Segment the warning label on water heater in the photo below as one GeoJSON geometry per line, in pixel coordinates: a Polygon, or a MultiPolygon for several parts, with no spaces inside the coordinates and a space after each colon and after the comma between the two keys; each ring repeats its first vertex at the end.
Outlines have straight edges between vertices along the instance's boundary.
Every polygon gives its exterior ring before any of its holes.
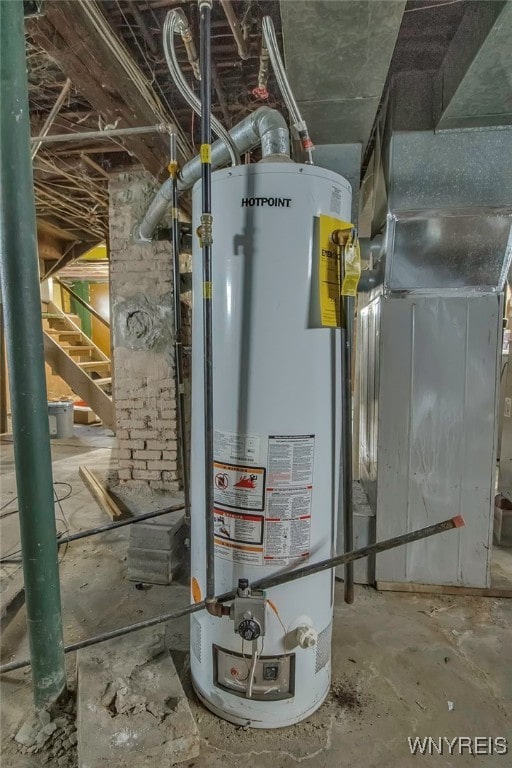
{"type": "Polygon", "coordinates": [[[220,506],[243,510],[253,510],[262,511],[264,507],[265,473],[265,469],[260,467],[237,465],[214,461],[214,502],[220,506]]]}
{"type": "Polygon", "coordinates": [[[314,435],[269,436],[268,461],[268,486],[266,490],[266,506],[264,548],[264,563],[269,564],[287,564],[294,561],[304,561],[309,558],[310,545],[314,455],[314,435]]]}
{"type": "Polygon", "coordinates": [[[231,463],[238,463],[255,465],[259,463],[260,446],[260,437],[255,435],[251,435],[215,430],[214,437],[214,455],[220,461],[231,463]]]}
{"type": "Polygon", "coordinates": [[[310,549],[311,515],[312,497],[312,486],[291,488],[267,488],[267,509],[265,523],[264,562],[268,564],[287,564],[294,560],[308,560],[310,549]]]}
{"type": "Polygon", "coordinates": [[[263,516],[243,513],[237,513],[218,508],[214,508],[214,532],[216,537],[235,542],[247,544],[263,544],[263,516]]]}
{"type": "Polygon", "coordinates": [[[236,512],[214,507],[214,530],[215,556],[233,562],[259,565],[263,564],[263,515],[251,514],[243,512],[236,512]]]}
{"type": "Polygon", "coordinates": [[[281,436],[270,436],[268,444],[268,487],[286,486],[311,485],[313,481],[314,441],[314,435],[298,435],[294,436],[285,435],[281,436]]]}

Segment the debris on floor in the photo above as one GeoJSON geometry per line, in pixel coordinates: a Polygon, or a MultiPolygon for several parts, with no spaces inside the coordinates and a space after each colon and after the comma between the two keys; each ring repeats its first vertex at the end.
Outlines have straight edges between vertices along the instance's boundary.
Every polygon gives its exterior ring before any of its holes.
{"type": "Polygon", "coordinates": [[[75,702],[72,698],[62,709],[51,714],[44,710],[24,722],[16,734],[13,734],[13,741],[17,751],[23,754],[38,755],[40,765],[62,768],[77,768],[78,764],[77,751],[77,734],[75,722],[75,702]]]}
{"type": "Polygon", "coordinates": [[[79,768],[125,768],[132,765],[136,768],[152,768],[156,765],[170,766],[199,755],[199,733],[172,659],[165,645],[163,628],[152,628],[81,651],[78,655],[78,708],[79,768]]]}

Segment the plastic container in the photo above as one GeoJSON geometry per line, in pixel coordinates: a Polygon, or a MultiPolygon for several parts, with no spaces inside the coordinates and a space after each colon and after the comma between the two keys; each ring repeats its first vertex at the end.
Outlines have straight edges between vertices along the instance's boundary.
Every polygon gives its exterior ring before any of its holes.
{"type": "Polygon", "coordinates": [[[56,402],[48,402],[48,410],[50,433],[50,438],[68,438],[73,437],[73,402],[67,401],[58,401],[56,402]]]}

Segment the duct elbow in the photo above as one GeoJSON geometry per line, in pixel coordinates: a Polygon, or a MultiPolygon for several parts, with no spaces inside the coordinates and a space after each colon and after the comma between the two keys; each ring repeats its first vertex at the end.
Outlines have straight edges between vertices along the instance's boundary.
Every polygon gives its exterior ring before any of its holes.
{"type": "MultiPolygon", "coordinates": [[[[290,161],[290,139],[286,120],[277,110],[264,106],[252,113],[229,131],[230,138],[239,153],[248,151],[261,144],[263,161],[290,161]]],[[[135,235],[135,241],[142,243],[151,241],[155,229],[167,210],[172,194],[172,180],[168,179],[163,185],[151,204],[135,235]]],[[[179,193],[188,189],[201,177],[201,161],[197,155],[181,169],[176,182],[179,193]]],[[[219,168],[229,162],[230,154],[223,139],[219,139],[212,145],[211,156],[212,169],[219,168]]]]}
{"type": "Polygon", "coordinates": [[[172,193],[173,179],[167,179],[163,184],[156,194],[140,224],[136,226],[133,236],[135,242],[141,244],[146,244],[152,241],[155,230],[159,223],[165,215],[172,199],[172,193]]]}
{"type": "Polygon", "coordinates": [[[289,131],[285,120],[281,113],[274,109],[262,107],[254,113],[254,126],[255,132],[260,138],[262,154],[263,159],[277,156],[290,157],[290,144],[289,131]]]}

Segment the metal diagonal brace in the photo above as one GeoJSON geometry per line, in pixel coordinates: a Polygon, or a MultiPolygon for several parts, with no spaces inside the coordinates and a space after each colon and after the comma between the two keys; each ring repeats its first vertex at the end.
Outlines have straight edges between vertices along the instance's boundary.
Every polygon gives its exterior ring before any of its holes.
{"type": "MultiPolygon", "coordinates": [[[[465,523],[463,517],[459,515],[439,523],[408,533],[347,553],[300,568],[255,581],[250,585],[252,589],[267,589],[326,570],[331,570],[341,565],[361,559],[370,555],[379,553],[453,529],[463,527],[465,523]]],[[[88,647],[150,627],[200,611],[208,607],[204,600],[178,610],[130,625],[69,645],[64,648],[65,653],[73,652],[83,648],[88,647]]],[[[30,660],[23,660],[9,663],[0,667],[0,674],[26,667],[30,665],[30,660]]],[[[234,599],[237,593],[235,589],[214,598],[217,603],[221,603],[234,599]]]]}

